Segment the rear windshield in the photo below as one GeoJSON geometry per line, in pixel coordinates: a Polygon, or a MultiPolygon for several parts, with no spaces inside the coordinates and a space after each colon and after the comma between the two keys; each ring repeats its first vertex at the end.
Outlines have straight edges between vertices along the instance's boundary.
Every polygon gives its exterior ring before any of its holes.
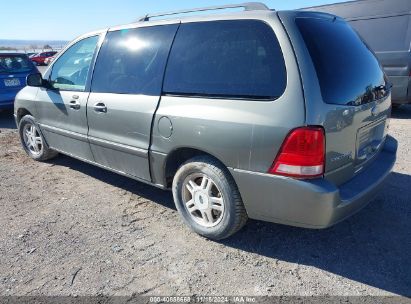
{"type": "Polygon", "coordinates": [[[385,76],[374,54],[358,35],[347,23],[340,19],[331,17],[329,18],[297,18],[296,22],[308,49],[314,64],[320,84],[323,99],[326,103],[346,105],[358,105],[370,102],[383,97],[389,92],[386,86],[385,76]]]}
{"type": "Polygon", "coordinates": [[[33,68],[33,64],[30,61],[27,56],[23,55],[4,55],[0,54],[0,74],[14,73],[30,72],[33,68]]]}

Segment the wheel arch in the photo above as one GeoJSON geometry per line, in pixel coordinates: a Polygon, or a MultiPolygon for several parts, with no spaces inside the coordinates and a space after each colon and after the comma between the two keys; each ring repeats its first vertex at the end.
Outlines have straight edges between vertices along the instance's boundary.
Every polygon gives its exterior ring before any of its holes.
{"type": "MultiPolygon", "coordinates": [[[[164,180],[166,188],[171,188],[172,183],[174,175],[181,166],[185,162],[190,159],[199,156],[207,156],[213,159],[219,163],[225,168],[228,167],[219,158],[212,154],[203,150],[190,147],[178,147],[168,153],[165,159],[163,167],[164,180]]],[[[228,169],[227,172],[231,175],[228,169]]]]}
{"type": "Polygon", "coordinates": [[[33,116],[33,114],[27,109],[23,107],[22,107],[18,109],[17,108],[16,115],[16,120],[17,126],[18,126],[21,120],[24,116],[29,115],[33,116]]]}

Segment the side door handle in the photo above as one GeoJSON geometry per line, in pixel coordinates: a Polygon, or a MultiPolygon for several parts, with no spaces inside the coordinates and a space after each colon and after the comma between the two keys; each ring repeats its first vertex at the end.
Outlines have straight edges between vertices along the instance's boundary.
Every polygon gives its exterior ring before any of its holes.
{"type": "Polygon", "coordinates": [[[94,104],[94,111],[96,112],[103,113],[107,113],[107,108],[105,104],[101,102],[97,102],[99,103],[94,104]]]}
{"type": "Polygon", "coordinates": [[[71,101],[70,102],[70,108],[74,110],[79,110],[81,106],[78,100],[73,100],[71,101]]]}

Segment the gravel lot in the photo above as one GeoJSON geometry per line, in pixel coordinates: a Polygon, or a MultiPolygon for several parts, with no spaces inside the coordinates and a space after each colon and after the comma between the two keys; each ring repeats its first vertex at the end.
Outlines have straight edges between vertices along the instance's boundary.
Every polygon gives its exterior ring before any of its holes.
{"type": "Polygon", "coordinates": [[[377,198],[366,208],[355,216],[330,229],[315,231],[255,221],[250,221],[244,229],[228,240],[216,242],[206,240],[189,231],[181,222],[173,204],[171,194],[63,156],[46,163],[34,162],[26,156],[20,146],[11,113],[0,112],[0,295],[130,295],[135,294],[158,295],[356,295],[411,295],[411,107],[403,107],[394,111],[390,131],[399,141],[400,146],[395,170],[377,198]]]}

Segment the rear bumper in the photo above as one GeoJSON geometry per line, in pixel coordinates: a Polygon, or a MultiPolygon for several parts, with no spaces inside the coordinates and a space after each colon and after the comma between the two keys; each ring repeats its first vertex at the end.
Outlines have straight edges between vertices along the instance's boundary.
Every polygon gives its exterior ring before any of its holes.
{"type": "Polygon", "coordinates": [[[337,186],[324,179],[306,180],[297,180],[289,178],[234,169],[230,170],[238,186],[249,217],[255,219],[308,228],[327,228],[359,211],[372,200],[391,171],[395,163],[397,147],[397,140],[388,136],[384,148],[372,164],[345,184],[337,186]]]}
{"type": "Polygon", "coordinates": [[[14,105],[14,100],[17,94],[17,92],[12,92],[14,93],[0,93],[0,109],[12,109],[14,105]]]}
{"type": "Polygon", "coordinates": [[[3,110],[7,109],[8,110],[13,109],[14,105],[14,102],[2,103],[0,101],[0,109],[3,110]]]}

